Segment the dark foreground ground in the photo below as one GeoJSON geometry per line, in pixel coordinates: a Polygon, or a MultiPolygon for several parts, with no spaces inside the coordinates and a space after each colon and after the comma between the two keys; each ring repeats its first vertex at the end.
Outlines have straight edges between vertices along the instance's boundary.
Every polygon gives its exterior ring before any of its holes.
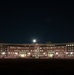
{"type": "Polygon", "coordinates": [[[73,59],[67,60],[69,59],[43,59],[45,60],[41,59],[11,59],[13,60],[9,59],[1,59],[0,62],[0,72],[3,71],[7,71],[8,72],[12,71],[13,73],[18,72],[18,73],[21,72],[21,73],[24,72],[25,74],[26,70],[29,74],[29,71],[34,72],[32,73],[36,72],[34,73],[42,72],[42,73],[46,71],[46,72],[50,73],[59,72],[63,73],[61,72],[68,72],[66,73],[71,72],[73,72],[74,70],[74,60],[73,59]]]}

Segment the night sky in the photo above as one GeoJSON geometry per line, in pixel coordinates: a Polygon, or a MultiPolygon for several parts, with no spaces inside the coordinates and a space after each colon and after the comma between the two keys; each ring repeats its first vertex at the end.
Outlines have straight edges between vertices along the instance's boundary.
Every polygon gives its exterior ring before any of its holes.
{"type": "Polygon", "coordinates": [[[37,39],[39,43],[46,43],[47,41],[56,42],[74,42],[74,8],[73,4],[69,3],[66,3],[68,2],[61,4],[63,3],[56,3],[58,4],[54,3],[53,4],[51,3],[30,3],[18,2],[20,3],[14,2],[1,2],[0,5],[0,43],[5,43],[3,42],[8,43],[32,43],[32,39],[35,38],[37,39]]]}

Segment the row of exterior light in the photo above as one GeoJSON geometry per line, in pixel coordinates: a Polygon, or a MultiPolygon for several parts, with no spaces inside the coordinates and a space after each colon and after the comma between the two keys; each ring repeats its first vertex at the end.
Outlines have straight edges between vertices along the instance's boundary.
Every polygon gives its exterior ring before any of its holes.
{"type": "MultiPolygon", "coordinates": [[[[69,54],[73,54],[73,52],[65,52],[66,54],[71,53],[69,54]]],[[[26,54],[30,55],[32,53],[29,52],[26,54]]],[[[7,53],[5,52],[0,53],[3,54],[3,55],[7,53]]],[[[18,53],[19,52],[15,52],[16,56],[18,53]]],[[[43,54],[45,55],[47,53],[44,52],[43,54]]],[[[58,52],[56,52],[56,55],[58,55],[58,52]]]]}
{"type": "MultiPolygon", "coordinates": [[[[60,53],[56,52],[56,56],[57,55],[60,53]]],[[[70,53],[72,56],[73,52],[70,52],[70,53]]],[[[65,52],[67,55],[69,52],[65,52]]]]}
{"type": "MultiPolygon", "coordinates": [[[[26,54],[24,54],[20,54],[20,57],[26,57],[26,54]]],[[[69,54],[72,55],[74,54],[73,52],[64,52],[67,54],[71,53],[69,54]]],[[[53,57],[54,54],[50,53],[52,54],[49,54],[48,56],[53,57]]],[[[5,55],[7,53],[3,52],[2,51],[2,55],[5,55]]],[[[44,51],[43,55],[46,56],[47,56],[47,52],[46,54],[44,51]]],[[[31,55],[30,51],[29,53],[27,53],[29,57],[31,55]]],[[[59,55],[59,52],[54,53],[57,55],[59,55]]],[[[18,55],[18,52],[15,52],[16,55],[18,55]]],[[[38,56],[39,56],[39,55],[38,54],[38,56]]]]}
{"type": "Polygon", "coordinates": [[[70,53],[72,56],[73,52],[71,52],[66,52],[66,54],[69,54],[70,53]]]}
{"type": "Polygon", "coordinates": [[[68,46],[74,46],[74,44],[68,44],[70,45],[65,45],[68,46]]]}
{"type": "MultiPolygon", "coordinates": [[[[30,55],[32,53],[29,52],[26,54],[30,55]]],[[[3,54],[3,55],[7,53],[5,52],[0,53],[3,54]]],[[[17,52],[13,53],[17,55],[19,53],[17,52]]],[[[47,53],[42,53],[45,55],[47,53]]]]}
{"type": "MultiPolygon", "coordinates": [[[[0,53],[3,55],[4,55],[7,53],[5,52],[0,53]]],[[[18,52],[15,52],[16,55],[18,55],[18,52]]]]}
{"type": "MultiPolygon", "coordinates": [[[[21,54],[21,57],[24,57],[25,55],[26,54],[21,54]]],[[[3,52],[0,54],[4,55],[7,53],[3,52]]],[[[18,55],[17,51],[16,53],[15,51],[15,55],[18,55]]],[[[29,51],[28,55],[32,54],[30,53],[29,51]]]]}

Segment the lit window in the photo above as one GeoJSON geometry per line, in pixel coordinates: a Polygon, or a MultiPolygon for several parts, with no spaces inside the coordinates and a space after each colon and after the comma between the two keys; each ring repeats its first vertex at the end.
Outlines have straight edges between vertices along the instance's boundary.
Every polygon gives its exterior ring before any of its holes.
{"type": "Polygon", "coordinates": [[[68,52],[65,53],[68,54],[68,52]]]}
{"type": "Polygon", "coordinates": [[[52,47],[51,48],[52,50],[52,47]]]}
{"type": "Polygon", "coordinates": [[[39,49],[38,47],[37,49],[39,49]]]}
{"type": "Polygon", "coordinates": [[[38,56],[40,56],[39,54],[38,56]]]}
{"type": "Polygon", "coordinates": [[[73,53],[74,52],[70,52],[71,56],[73,53]]]}
{"type": "Polygon", "coordinates": [[[63,46],[62,48],[64,48],[63,46]]]}
{"type": "Polygon", "coordinates": [[[16,55],[19,55],[17,54],[19,53],[15,52],[16,55]]]}
{"type": "Polygon", "coordinates": [[[12,48],[11,46],[10,48],[12,48]]]}
{"type": "Polygon", "coordinates": [[[43,50],[42,49],[42,51],[43,51],[43,50]]]}
{"type": "Polygon", "coordinates": [[[42,49],[41,46],[40,49],[42,49]]]}
{"type": "Polygon", "coordinates": [[[32,53],[32,50],[31,51],[32,53]]]}
{"type": "Polygon", "coordinates": [[[70,45],[71,47],[71,44],[70,45]]]}
{"type": "Polygon", "coordinates": [[[26,57],[26,55],[24,54],[20,54],[21,57],[26,57]]]}
{"type": "Polygon", "coordinates": [[[69,46],[68,44],[67,46],[69,46]]]}
{"type": "Polygon", "coordinates": [[[32,56],[34,56],[33,54],[32,56]]]}
{"type": "Polygon", "coordinates": [[[72,45],[73,47],[73,44],[72,45]]]}
{"type": "Polygon", "coordinates": [[[23,47],[18,47],[18,49],[21,49],[23,47]]]}
{"type": "Polygon", "coordinates": [[[42,53],[45,55],[47,53],[42,53]]]}
{"type": "Polygon", "coordinates": [[[70,56],[69,54],[68,56],[70,56]]]}
{"type": "Polygon", "coordinates": [[[40,51],[41,51],[41,50],[40,49],[40,51]]]}
{"type": "Polygon", "coordinates": [[[29,51],[28,55],[32,54],[30,53],[29,51]]]}
{"type": "Polygon", "coordinates": [[[10,52],[7,53],[10,54],[10,52]]]}
{"type": "Polygon", "coordinates": [[[48,47],[47,48],[48,50],[48,47]]]}
{"type": "Polygon", "coordinates": [[[5,52],[2,52],[2,55],[5,55],[5,52]]]}
{"type": "Polygon", "coordinates": [[[48,54],[49,57],[53,57],[53,54],[48,54]]]}
{"type": "Polygon", "coordinates": [[[56,55],[58,55],[58,52],[56,52],[56,55]]]}
{"type": "Polygon", "coordinates": [[[12,53],[13,55],[13,52],[12,53]]]}

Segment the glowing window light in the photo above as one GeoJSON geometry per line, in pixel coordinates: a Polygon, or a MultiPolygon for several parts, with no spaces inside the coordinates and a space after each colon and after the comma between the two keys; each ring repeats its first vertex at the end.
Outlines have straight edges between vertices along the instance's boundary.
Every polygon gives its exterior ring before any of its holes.
{"type": "Polygon", "coordinates": [[[41,46],[40,49],[42,49],[41,46]]]}
{"type": "Polygon", "coordinates": [[[28,55],[32,54],[30,53],[29,51],[28,55]]]}
{"type": "Polygon", "coordinates": [[[68,44],[67,46],[69,46],[68,44]]]}
{"type": "Polygon", "coordinates": [[[53,54],[48,54],[49,57],[53,57],[53,54]]]}
{"type": "Polygon", "coordinates": [[[43,51],[42,49],[41,51],[43,51]]]}
{"type": "Polygon", "coordinates": [[[47,53],[42,53],[45,55],[47,53]]]}
{"type": "Polygon", "coordinates": [[[73,47],[73,44],[72,45],[73,47]]]}
{"type": "Polygon", "coordinates": [[[38,56],[40,56],[39,54],[38,56]]]}
{"type": "Polygon", "coordinates": [[[65,53],[68,54],[68,52],[65,53]]]}
{"type": "Polygon", "coordinates": [[[5,55],[5,52],[2,52],[2,55],[5,55]]]}
{"type": "Polygon", "coordinates": [[[47,53],[44,52],[43,55],[47,56],[47,53]]]}
{"type": "Polygon", "coordinates": [[[56,55],[58,55],[58,52],[56,52],[56,55]]]}
{"type": "Polygon", "coordinates": [[[72,55],[73,53],[74,52],[69,53],[72,55]]]}
{"type": "Polygon", "coordinates": [[[20,54],[20,57],[26,57],[26,55],[24,54],[20,54]]]}
{"type": "Polygon", "coordinates": [[[19,55],[17,54],[19,53],[15,52],[16,55],[19,55]]]}
{"type": "Polygon", "coordinates": [[[70,45],[71,47],[71,44],[70,45]]]}
{"type": "Polygon", "coordinates": [[[23,53],[21,56],[22,57],[24,57],[23,53]]]}
{"type": "Polygon", "coordinates": [[[63,46],[62,48],[64,48],[63,46]]]}
{"type": "Polygon", "coordinates": [[[32,50],[31,51],[32,53],[32,50]]]}

